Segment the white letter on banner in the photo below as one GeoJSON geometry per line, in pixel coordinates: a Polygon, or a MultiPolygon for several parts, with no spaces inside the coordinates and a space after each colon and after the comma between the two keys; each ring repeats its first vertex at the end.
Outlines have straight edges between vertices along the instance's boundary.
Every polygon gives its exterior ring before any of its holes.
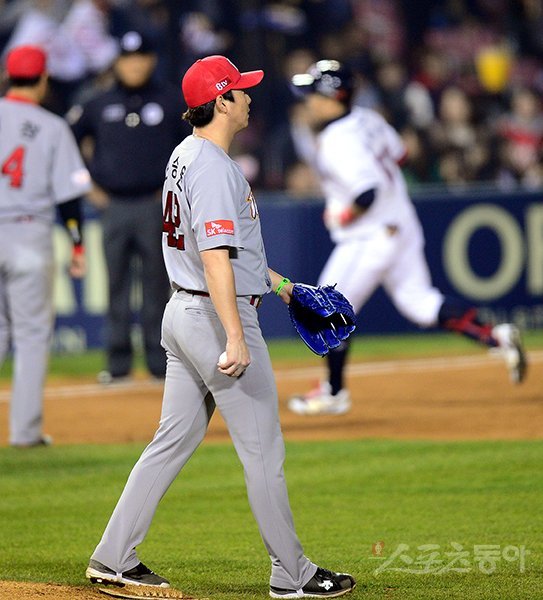
{"type": "Polygon", "coordinates": [[[543,204],[531,204],[527,211],[526,218],[526,223],[528,242],[527,286],[528,292],[535,295],[543,293],[543,204]]]}
{"type": "Polygon", "coordinates": [[[54,294],[53,298],[56,315],[68,316],[74,314],[77,308],[75,295],[71,278],[69,274],[69,267],[71,259],[71,243],[66,233],[60,225],[55,225],[53,229],[53,241],[55,261],[55,273],[54,294]]]}
{"type": "MultiPolygon", "coordinates": [[[[83,282],[83,308],[85,312],[94,315],[100,315],[106,312],[108,303],[107,292],[107,273],[102,241],[102,230],[100,222],[95,219],[88,219],[85,223],[83,229],[83,236],[85,240],[87,272],[83,282]]],[[[71,251],[72,245],[62,226],[56,224],[53,231],[54,235],[53,239],[55,251],[56,275],[54,290],[54,303],[56,314],[63,316],[70,316],[75,314],[77,307],[72,280],[68,272],[71,259],[71,251]]]]}
{"type": "Polygon", "coordinates": [[[106,313],[108,306],[108,297],[107,290],[108,286],[107,275],[107,268],[103,248],[102,236],[103,238],[102,227],[100,221],[96,219],[89,219],[85,222],[84,229],[84,237],[86,249],[87,263],[87,274],[85,280],[83,299],[84,311],[92,315],[100,315],[106,313]]]}
{"type": "Polygon", "coordinates": [[[494,300],[509,292],[521,276],[525,253],[523,233],[516,220],[503,208],[490,204],[480,204],[464,210],[449,226],[444,242],[443,249],[444,253],[443,262],[448,276],[455,287],[466,296],[479,301],[494,300]],[[470,238],[476,230],[483,227],[492,229],[499,239],[502,255],[500,264],[493,275],[483,278],[473,272],[469,260],[468,250],[470,238]]]}

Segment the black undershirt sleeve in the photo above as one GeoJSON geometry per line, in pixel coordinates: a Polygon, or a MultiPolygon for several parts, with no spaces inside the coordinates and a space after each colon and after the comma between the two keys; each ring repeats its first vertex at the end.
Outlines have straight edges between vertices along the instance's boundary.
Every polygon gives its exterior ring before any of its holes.
{"type": "Polygon", "coordinates": [[[366,209],[374,202],[376,189],[372,188],[372,189],[366,191],[361,194],[355,199],[354,203],[362,209],[366,209]]]}
{"type": "Polygon", "coordinates": [[[81,246],[83,242],[82,235],[82,224],[83,216],[81,208],[81,198],[78,197],[58,205],[58,209],[60,217],[69,234],[74,246],[81,246]]]}

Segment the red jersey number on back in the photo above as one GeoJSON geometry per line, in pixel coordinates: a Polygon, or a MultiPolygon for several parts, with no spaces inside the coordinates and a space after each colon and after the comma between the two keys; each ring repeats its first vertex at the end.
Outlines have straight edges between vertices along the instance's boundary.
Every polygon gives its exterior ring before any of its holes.
{"type": "Polygon", "coordinates": [[[23,165],[25,154],[25,146],[17,146],[14,150],[6,159],[3,163],[1,169],[1,174],[10,177],[10,187],[17,188],[22,187],[24,173],[23,170],[23,165]]]}

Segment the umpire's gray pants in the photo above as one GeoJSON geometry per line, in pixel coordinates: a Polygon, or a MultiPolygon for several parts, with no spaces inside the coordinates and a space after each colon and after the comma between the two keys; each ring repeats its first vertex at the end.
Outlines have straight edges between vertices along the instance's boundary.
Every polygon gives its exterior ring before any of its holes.
{"type": "Polygon", "coordinates": [[[101,540],[92,557],[119,573],[134,567],[139,563],[135,549],[144,539],[159,501],[204,437],[215,403],[223,416],[244,469],[249,501],[263,540],[272,561],[271,585],[298,590],[314,575],[317,567],[305,557],[294,527],[283,470],[284,446],[279,420],[277,394],[269,355],[259,327],[256,310],[245,296],[237,301],[252,362],[241,378],[230,378],[217,371],[217,360],[226,343],[224,330],[209,298],[178,292],[172,296],[165,310],[163,322],[163,343],[168,359],[162,412],[159,429],[135,466],[101,540]]]}

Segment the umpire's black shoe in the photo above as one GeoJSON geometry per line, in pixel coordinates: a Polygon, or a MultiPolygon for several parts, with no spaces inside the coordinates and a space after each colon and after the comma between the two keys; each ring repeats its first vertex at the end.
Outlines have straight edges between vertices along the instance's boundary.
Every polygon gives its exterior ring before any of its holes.
{"type": "Polygon", "coordinates": [[[351,575],[343,573],[337,573],[318,567],[315,575],[311,578],[307,584],[302,587],[301,593],[295,590],[279,588],[270,585],[269,595],[273,598],[289,599],[302,598],[331,598],[341,596],[353,590],[356,584],[355,580],[351,575]]]}
{"type": "Polygon", "coordinates": [[[153,572],[141,562],[135,567],[122,573],[117,573],[113,570],[107,567],[98,561],[91,559],[88,567],[86,571],[86,576],[92,583],[107,584],[122,586],[129,584],[133,585],[152,586],[166,588],[170,587],[169,581],[153,572]]]}

